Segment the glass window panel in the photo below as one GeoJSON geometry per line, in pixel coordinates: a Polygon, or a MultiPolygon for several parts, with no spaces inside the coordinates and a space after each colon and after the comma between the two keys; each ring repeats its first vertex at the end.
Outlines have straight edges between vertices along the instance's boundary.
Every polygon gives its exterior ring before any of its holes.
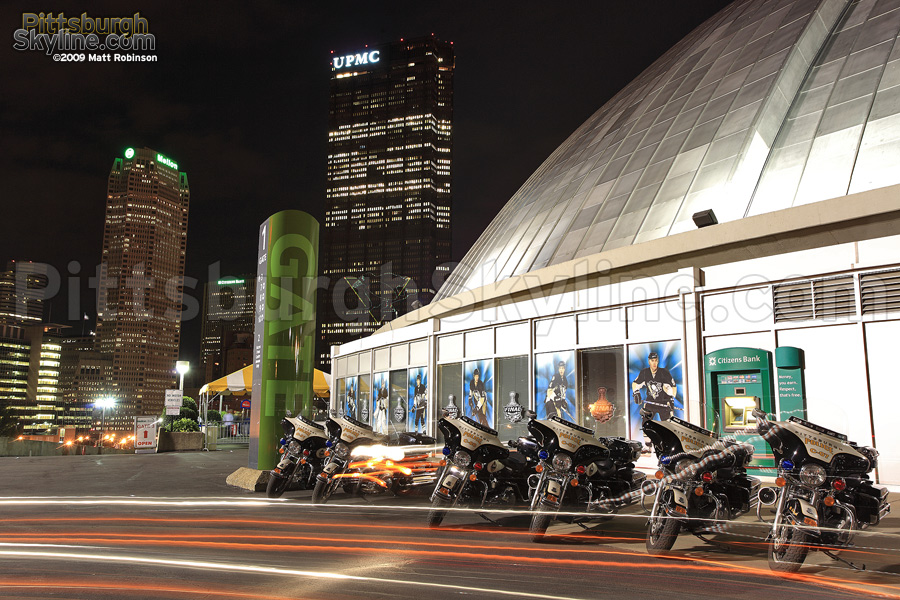
{"type": "Polygon", "coordinates": [[[618,436],[627,437],[628,427],[629,394],[624,379],[624,346],[614,346],[593,350],[586,350],[579,353],[581,380],[581,424],[594,430],[596,436],[618,436]]]}
{"type": "Polygon", "coordinates": [[[501,441],[505,441],[528,435],[527,420],[523,414],[520,421],[513,422],[524,410],[531,409],[533,405],[530,399],[530,384],[528,365],[528,355],[497,359],[497,386],[496,403],[498,415],[498,430],[501,441]],[[521,405],[521,411],[516,407],[521,405]]]}
{"type": "Polygon", "coordinates": [[[391,433],[407,431],[411,429],[407,422],[408,418],[407,398],[408,392],[408,385],[407,369],[395,370],[390,372],[390,402],[388,414],[389,430],[391,433]]]}

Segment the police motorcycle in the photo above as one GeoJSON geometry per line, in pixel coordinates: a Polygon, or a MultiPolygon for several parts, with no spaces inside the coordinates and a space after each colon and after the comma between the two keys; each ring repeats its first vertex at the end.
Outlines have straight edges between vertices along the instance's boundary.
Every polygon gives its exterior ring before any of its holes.
{"type": "Polygon", "coordinates": [[[327,438],[324,426],[299,414],[295,417],[285,416],[281,423],[284,434],[280,441],[279,452],[282,456],[278,464],[270,473],[266,493],[269,498],[278,498],[289,488],[309,489],[315,485],[316,476],[321,469],[325,455],[327,438]]]}
{"type": "Polygon", "coordinates": [[[312,504],[325,504],[339,485],[346,493],[364,496],[389,492],[402,495],[434,483],[438,464],[431,459],[435,442],[434,438],[414,432],[405,432],[388,435],[373,432],[372,427],[348,416],[337,415],[328,418],[325,425],[328,432],[326,460],[321,471],[317,476],[312,498],[312,504]]]}
{"type": "Polygon", "coordinates": [[[529,494],[528,477],[534,474],[537,448],[533,440],[522,438],[512,441],[506,446],[500,441],[497,431],[466,416],[452,418],[446,415],[436,423],[445,440],[445,445],[442,451],[446,458],[437,478],[437,483],[431,496],[432,505],[427,517],[428,526],[434,528],[439,527],[450,508],[462,505],[484,508],[494,505],[528,504],[529,494]],[[514,448],[519,451],[511,452],[509,448],[514,448]]]}
{"type": "Polygon", "coordinates": [[[836,556],[834,552],[851,546],[854,532],[878,524],[890,511],[887,489],[872,485],[867,475],[877,467],[878,450],[849,442],[847,436],[793,416],[787,421],[769,421],[764,411],[754,410],[758,431],[772,448],[778,470],[775,486],[763,488],[759,494],[760,505],[775,506],[775,514],[768,540],[768,562],[771,569],[778,572],[797,572],[811,549],[818,549],[831,558],[845,563],[855,569],[865,569],[836,556]]]}
{"type": "Polygon", "coordinates": [[[719,439],[717,434],[672,416],[665,421],[654,421],[650,412],[642,411],[643,418],[642,429],[652,445],[659,461],[659,469],[655,475],[656,481],[647,480],[643,487],[644,497],[655,495],[648,522],[646,545],[649,555],[666,554],[672,548],[681,527],[704,540],[701,534],[718,530],[723,522],[734,519],[750,510],[760,487],[759,479],[747,475],[746,468],[752,459],[754,450],[752,445],[738,442],[732,438],[719,439]]]}
{"type": "Polygon", "coordinates": [[[546,420],[529,419],[528,429],[541,447],[538,455],[541,462],[536,469],[539,475],[531,503],[533,513],[530,530],[534,542],[542,541],[549,525],[554,518],[582,525],[586,521],[617,512],[619,508],[636,502],[645,475],[635,470],[634,462],[641,455],[641,442],[615,437],[595,438],[592,430],[578,425],[554,415],[546,420]],[[556,514],[564,504],[579,510],[600,513],[595,515],[561,517],[556,514]]]}

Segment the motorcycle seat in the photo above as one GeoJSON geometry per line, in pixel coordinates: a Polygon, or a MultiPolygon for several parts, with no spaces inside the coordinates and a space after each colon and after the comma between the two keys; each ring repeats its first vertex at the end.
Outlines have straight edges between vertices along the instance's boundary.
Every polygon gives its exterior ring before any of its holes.
{"type": "Polygon", "coordinates": [[[517,473],[525,470],[527,465],[527,460],[521,453],[515,452],[510,452],[509,455],[501,460],[504,465],[517,473]]]}

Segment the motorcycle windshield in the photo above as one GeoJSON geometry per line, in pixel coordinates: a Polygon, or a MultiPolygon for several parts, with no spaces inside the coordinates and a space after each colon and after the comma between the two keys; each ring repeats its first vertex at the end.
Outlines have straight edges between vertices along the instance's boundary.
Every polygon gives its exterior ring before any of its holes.
{"type": "Polygon", "coordinates": [[[813,459],[829,465],[840,463],[839,470],[847,470],[853,472],[866,472],[871,470],[870,460],[846,440],[847,436],[792,416],[788,421],[777,423],[778,427],[773,428],[773,433],[780,441],[781,445],[773,445],[773,451],[778,461],[786,458],[800,465],[808,459],[813,459]]]}
{"type": "Polygon", "coordinates": [[[439,420],[439,427],[444,435],[447,445],[453,451],[461,448],[469,451],[476,455],[495,458],[507,455],[509,451],[500,440],[496,431],[477,422],[467,417],[463,417],[459,419],[446,418],[439,420]]]}
{"type": "Polygon", "coordinates": [[[684,453],[690,454],[698,458],[715,443],[718,437],[715,433],[677,418],[673,417],[665,421],[659,421],[645,420],[643,424],[643,430],[651,440],[658,457],[667,456],[684,453]]]}

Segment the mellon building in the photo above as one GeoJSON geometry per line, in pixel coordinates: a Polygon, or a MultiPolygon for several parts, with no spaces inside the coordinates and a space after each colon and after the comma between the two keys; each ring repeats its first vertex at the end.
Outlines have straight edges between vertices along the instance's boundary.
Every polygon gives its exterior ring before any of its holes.
{"type": "Polygon", "coordinates": [[[665,419],[669,413],[724,435],[751,436],[753,405],[784,418],[798,416],[880,450],[878,481],[900,485],[900,440],[893,430],[900,417],[893,376],[900,323],[900,5],[896,1],[800,0],[735,0],[679,42],[594,113],[553,152],[504,206],[429,304],[392,321],[370,336],[334,349],[335,408],[348,381],[357,389],[387,372],[393,395],[407,397],[409,388],[392,384],[425,374],[428,388],[428,429],[433,432],[436,414],[452,404],[467,415],[475,368],[489,393],[487,420],[505,439],[520,434],[517,405],[578,422],[600,433],[641,439],[639,404],[665,419]],[[644,370],[667,383],[653,386],[644,370]]]}

